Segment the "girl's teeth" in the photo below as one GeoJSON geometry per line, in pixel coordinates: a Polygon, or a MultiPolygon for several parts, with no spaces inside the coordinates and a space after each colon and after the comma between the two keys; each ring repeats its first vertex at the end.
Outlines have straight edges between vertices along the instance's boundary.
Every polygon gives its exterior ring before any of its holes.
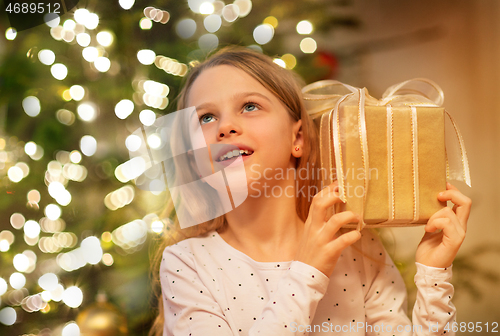
{"type": "Polygon", "coordinates": [[[247,151],[249,150],[245,150],[239,149],[241,150],[234,150],[227,153],[223,155],[219,158],[219,161],[223,161],[227,159],[229,159],[233,157],[245,154],[249,155],[254,152],[247,151]]]}

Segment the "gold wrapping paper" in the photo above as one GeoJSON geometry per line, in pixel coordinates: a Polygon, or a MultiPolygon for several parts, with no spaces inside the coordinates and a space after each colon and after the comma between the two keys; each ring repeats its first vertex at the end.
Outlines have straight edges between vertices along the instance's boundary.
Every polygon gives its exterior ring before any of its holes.
{"type": "MultiPolygon", "coordinates": [[[[369,157],[368,190],[365,203],[363,205],[364,177],[361,148],[359,138],[351,137],[346,140],[345,153],[345,176],[346,204],[338,204],[336,211],[350,210],[361,215],[364,205],[364,221],[367,227],[398,226],[406,226],[414,224],[425,224],[432,215],[447,204],[437,201],[437,194],[446,189],[446,173],[444,121],[444,109],[439,107],[416,107],[416,124],[413,120],[412,108],[407,106],[391,108],[389,113],[387,107],[373,106],[365,106],[366,129],[369,157]]],[[[357,133],[358,117],[358,106],[344,106],[344,117],[342,121],[345,132],[352,134],[357,133]]],[[[344,227],[357,227],[358,223],[351,223],[344,227]]]]}
{"type": "Polygon", "coordinates": [[[362,219],[359,223],[351,223],[343,226],[349,228],[404,226],[425,224],[434,213],[447,204],[437,201],[437,194],[446,189],[446,179],[461,180],[471,186],[468,161],[463,140],[456,124],[450,114],[441,107],[444,97],[442,90],[432,81],[425,79],[414,79],[391,86],[384,94],[381,101],[371,97],[365,88],[360,89],[332,80],[319,81],[303,88],[304,102],[309,114],[319,129],[321,168],[329,172],[323,182],[325,186],[338,179],[340,199],[345,202],[329,209],[327,218],[335,212],[349,210],[360,214],[362,219]]]}

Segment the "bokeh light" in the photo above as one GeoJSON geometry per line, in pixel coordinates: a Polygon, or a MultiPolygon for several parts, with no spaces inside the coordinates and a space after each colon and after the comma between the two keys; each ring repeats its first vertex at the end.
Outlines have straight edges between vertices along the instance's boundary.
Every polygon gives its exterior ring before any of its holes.
{"type": "Polygon", "coordinates": [[[103,264],[107,266],[109,266],[113,265],[114,261],[114,259],[111,254],[107,253],[104,253],[102,259],[103,264]]]}
{"type": "Polygon", "coordinates": [[[21,273],[15,272],[14,274],[13,272],[9,278],[9,282],[12,288],[16,289],[20,289],[24,287],[26,283],[26,277],[21,273]]]}
{"type": "Polygon", "coordinates": [[[141,147],[142,141],[140,137],[136,135],[132,134],[133,135],[130,135],[126,138],[125,143],[126,146],[129,151],[134,152],[138,150],[141,147]]]}
{"type": "Polygon", "coordinates": [[[153,24],[151,19],[147,18],[148,17],[144,17],[139,21],[139,25],[142,30],[147,30],[151,29],[153,24]]]}
{"type": "Polygon", "coordinates": [[[47,273],[43,275],[38,279],[38,285],[43,289],[50,292],[56,289],[59,282],[57,275],[53,273],[47,273]]]}
{"type": "Polygon", "coordinates": [[[145,65],[149,65],[154,63],[156,55],[154,51],[147,49],[142,49],[144,50],[139,50],[137,54],[137,59],[138,57],[139,62],[145,65]]]}
{"type": "Polygon", "coordinates": [[[10,222],[13,228],[18,229],[18,230],[22,229],[25,223],[25,218],[22,214],[18,213],[13,213],[10,218],[10,222]]]}
{"type": "Polygon", "coordinates": [[[97,42],[101,45],[105,47],[106,47],[110,46],[113,42],[114,38],[112,33],[108,31],[100,31],[96,36],[97,42]]]}
{"type": "Polygon", "coordinates": [[[16,322],[17,318],[17,314],[15,309],[11,307],[6,307],[0,310],[0,323],[1,323],[8,326],[12,325],[16,322]]]}
{"type": "Polygon", "coordinates": [[[212,34],[208,33],[210,34],[205,34],[201,36],[198,40],[198,45],[200,49],[205,50],[212,50],[216,49],[219,43],[219,39],[218,38],[215,34],[212,34]]]}
{"type": "Polygon", "coordinates": [[[87,103],[82,103],[78,105],[77,110],[78,115],[81,120],[88,122],[94,121],[97,115],[96,110],[93,104],[87,103]]]}
{"type": "Polygon", "coordinates": [[[61,80],[65,79],[68,73],[68,69],[67,68],[64,64],[58,63],[51,65],[51,73],[55,79],[61,80]]]}
{"type": "Polygon", "coordinates": [[[261,45],[266,44],[271,41],[274,35],[274,27],[269,24],[261,24],[254,29],[253,34],[254,39],[257,43],[261,45]]]}
{"type": "Polygon", "coordinates": [[[313,30],[313,26],[311,22],[307,20],[302,20],[297,24],[296,29],[298,33],[304,35],[311,34],[313,30]]]}
{"type": "Polygon", "coordinates": [[[41,231],[39,223],[33,220],[28,220],[24,225],[23,229],[26,236],[30,238],[37,238],[41,231]]]}
{"type": "Polygon", "coordinates": [[[79,45],[83,47],[87,47],[90,43],[91,42],[91,38],[89,34],[85,33],[81,33],[76,35],[76,40],[79,45]]]}
{"type": "Polygon", "coordinates": [[[71,162],[75,163],[79,163],[81,161],[82,157],[81,153],[79,151],[75,150],[73,150],[70,154],[70,158],[71,162]]]}
{"type": "Polygon", "coordinates": [[[31,117],[35,117],[40,113],[41,109],[41,107],[40,102],[38,98],[34,96],[29,96],[25,98],[24,98],[22,102],[22,105],[24,110],[27,115],[31,117]]]}
{"type": "Polygon", "coordinates": [[[120,119],[125,119],[133,112],[134,108],[134,104],[131,100],[127,99],[122,100],[116,104],[115,108],[115,112],[116,116],[120,119]]]}
{"type": "Polygon", "coordinates": [[[97,149],[97,142],[95,138],[89,135],[86,135],[81,138],[80,143],[80,148],[82,153],[87,156],[91,156],[95,154],[97,149]]]}
{"type": "Polygon", "coordinates": [[[74,85],[70,87],[69,92],[73,100],[78,101],[82,100],[85,95],[85,90],[82,86],[78,85],[74,85]]]}
{"type": "Polygon", "coordinates": [[[6,293],[7,289],[8,289],[8,285],[6,281],[2,278],[0,276],[0,296],[1,296],[6,293]]]}
{"type": "Polygon", "coordinates": [[[263,23],[271,25],[275,30],[278,26],[278,21],[276,17],[272,16],[267,16],[263,21],[263,23]]]}
{"type": "Polygon", "coordinates": [[[7,40],[14,40],[16,38],[17,34],[17,30],[15,28],[11,27],[6,29],[5,36],[7,40]]]}
{"type": "Polygon", "coordinates": [[[62,212],[61,208],[58,205],[54,204],[48,204],[45,208],[44,212],[48,219],[49,218],[51,220],[56,220],[61,216],[62,212]]]}
{"type": "Polygon", "coordinates": [[[52,51],[47,49],[43,49],[39,51],[38,56],[39,59],[41,63],[47,65],[51,65],[54,63],[55,59],[55,53],[52,51]]]}
{"type": "Polygon", "coordinates": [[[134,5],[135,1],[136,0],[119,0],[119,4],[123,9],[128,10],[134,5]]]}
{"type": "Polygon", "coordinates": [[[143,125],[147,126],[151,126],[155,121],[156,119],[156,115],[153,111],[146,109],[144,110],[142,110],[139,114],[139,119],[143,125]]]}
{"type": "Polygon", "coordinates": [[[84,59],[88,62],[94,62],[99,56],[99,52],[97,48],[93,47],[87,47],[82,50],[82,55],[84,59]]]}
{"type": "Polygon", "coordinates": [[[94,62],[94,65],[96,69],[100,72],[106,72],[110,69],[111,65],[111,61],[106,57],[102,57],[97,57],[94,62]]]}
{"type": "Polygon", "coordinates": [[[27,256],[23,254],[16,254],[13,259],[13,265],[15,269],[19,272],[24,272],[28,269],[30,264],[27,256]]]}
{"type": "Polygon", "coordinates": [[[317,44],[315,40],[313,38],[307,37],[308,38],[304,38],[300,43],[300,48],[302,52],[307,53],[313,53],[315,52],[317,48],[317,44]]]}
{"type": "Polygon", "coordinates": [[[83,301],[83,293],[80,288],[79,288],[75,286],[69,286],[64,292],[62,296],[62,299],[65,304],[71,308],[76,308],[80,306],[83,301]]]}
{"type": "Polygon", "coordinates": [[[184,39],[187,39],[193,36],[196,31],[197,27],[196,22],[192,19],[184,19],[179,21],[176,25],[176,32],[178,36],[184,39]]]}
{"type": "Polygon", "coordinates": [[[207,31],[211,33],[215,33],[216,32],[220,29],[222,22],[221,18],[219,15],[213,14],[212,15],[208,15],[204,20],[204,26],[207,31]]]}

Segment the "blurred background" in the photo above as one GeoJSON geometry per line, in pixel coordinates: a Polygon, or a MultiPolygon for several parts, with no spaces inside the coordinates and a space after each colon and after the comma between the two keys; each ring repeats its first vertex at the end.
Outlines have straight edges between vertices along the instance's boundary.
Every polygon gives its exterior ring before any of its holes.
{"type": "MultiPolygon", "coordinates": [[[[465,141],[472,175],[472,189],[460,182],[454,183],[474,201],[467,237],[454,264],[455,302],[458,322],[500,323],[500,291],[495,290],[500,284],[499,174],[500,112],[500,4],[497,0],[469,1],[325,0],[277,1],[151,0],[81,0],[59,18],[33,28],[13,27],[2,9],[0,16],[0,213],[0,335],[76,336],[146,335],[156,314],[148,263],[169,224],[158,216],[168,195],[141,191],[133,186],[138,172],[126,162],[136,143],[130,134],[142,125],[151,125],[156,118],[175,110],[175,99],[185,73],[213,49],[230,44],[249,46],[273,57],[278,64],[300,73],[307,83],[323,79],[336,79],[355,86],[365,87],[378,99],[388,86],[415,77],[426,77],[438,83],[445,92],[445,106],[457,121],[465,141]]],[[[410,314],[414,297],[414,252],[424,230],[420,228],[380,229],[381,236],[408,284],[410,314]]],[[[154,147],[157,139],[148,139],[154,147]]]]}

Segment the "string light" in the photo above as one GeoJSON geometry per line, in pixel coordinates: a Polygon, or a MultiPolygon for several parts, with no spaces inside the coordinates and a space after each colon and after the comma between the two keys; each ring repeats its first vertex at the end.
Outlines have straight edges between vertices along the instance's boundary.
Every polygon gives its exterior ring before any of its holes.
{"type": "Polygon", "coordinates": [[[125,119],[133,112],[134,108],[134,104],[131,100],[127,99],[123,99],[115,105],[115,112],[116,116],[120,119],[125,119]]]}
{"type": "Polygon", "coordinates": [[[7,29],[5,33],[5,36],[7,40],[14,40],[16,38],[17,34],[17,30],[15,28],[11,27],[7,29]]]}
{"type": "MultiPolygon", "coordinates": [[[[170,13],[164,10],[158,9],[154,7],[149,6],[144,9],[144,15],[147,17],[144,19],[149,19],[150,21],[161,22],[159,23],[166,24],[170,19],[170,13]]],[[[145,29],[150,29],[151,27],[147,28],[142,28],[145,29]]],[[[152,22],[151,23],[152,26],[152,22]]]]}
{"type": "Polygon", "coordinates": [[[153,24],[152,25],[152,20],[146,17],[144,17],[139,21],[139,25],[142,30],[147,30],[151,29],[153,24]]]}
{"type": "Polygon", "coordinates": [[[196,31],[197,27],[196,23],[194,20],[190,19],[184,19],[179,21],[176,25],[176,32],[178,36],[184,39],[187,39],[193,36],[196,31]]]}
{"type": "Polygon", "coordinates": [[[96,153],[97,147],[97,142],[95,138],[89,135],[86,135],[81,138],[80,143],[80,148],[82,153],[87,156],[92,156],[96,153]]]}
{"type": "Polygon", "coordinates": [[[65,79],[68,73],[67,67],[64,64],[58,63],[51,65],[51,73],[55,79],[61,80],[65,79]]]}
{"type": "Polygon", "coordinates": [[[317,48],[317,44],[315,40],[312,38],[308,37],[303,39],[302,40],[300,43],[300,48],[302,52],[307,53],[313,53],[315,52],[317,48]]]}
{"type": "Polygon", "coordinates": [[[94,65],[96,69],[100,72],[106,72],[110,69],[111,65],[111,61],[106,57],[97,57],[94,62],[94,65]]]}
{"type": "Polygon", "coordinates": [[[22,102],[22,105],[24,110],[27,115],[31,117],[35,117],[40,113],[41,109],[41,107],[40,102],[38,98],[34,96],[29,96],[25,98],[24,98],[22,102]]]}
{"type": "Polygon", "coordinates": [[[90,35],[87,33],[81,33],[76,35],[76,40],[79,45],[83,47],[86,47],[90,45],[91,39],[90,35]]]}
{"type": "Polygon", "coordinates": [[[101,31],[96,35],[96,39],[99,44],[105,47],[107,47],[111,45],[113,43],[114,39],[113,35],[108,31],[101,31]]]}
{"type": "Polygon", "coordinates": [[[61,336],[80,336],[80,329],[78,325],[74,322],[69,322],[71,323],[67,323],[63,328],[61,332],[61,336]]]}
{"type": "Polygon", "coordinates": [[[112,192],[107,194],[104,199],[104,203],[107,208],[114,211],[127,205],[132,202],[135,196],[135,192],[132,186],[125,186],[112,192]]]}
{"type": "Polygon", "coordinates": [[[135,2],[135,0],[119,0],[119,4],[123,9],[127,10],[131,9],[135,2]]]}
{"type": "Polygon", "coordinates": [[[276,17],[272,16],[269,16],[265,18],[263,22],[264,23],[271,25],[274,29],[276,29],[278,25],[278,21],[276,17]]]}
{"type": "Polygon", "coordinates": [[[242,18],[247,16],[250,12],[252,8],[252,2],[249,0],[236,0],[232,3],[239,8],[239,17],[242,18]]]}
{"type": "Polygon", "coordinates": [[[97,114],[95,106],[93,104],[86,102],[87,103],[82,103],[78,105],[77,109],[78,117],[82,120],[87,122],[91,122],[96,119],[97,114]]]}
{"type": "Polygon", "coordinates": [[[10,307],[6,307],[0,310],[0,322],[5,325],[9,326],[14,324],[16,322],[17,318],[17,314],[14,308],[10,307]]]}
{"type": "Polygon", "coordinates": [[[154,123],[156,119],[156,115],[153,111],[146,109],[144,110],[142,110],[139,115],[139,118],[142,124],[146,126],[150,126],[154,123]]]}
{"type": "Polygon", "coordinates": [[[304,35],[311,34],[313,30],[313,27],[311,22],[307,20],[302,20],[297,24],[296,29],[298,33],[304,35]]]}
{"type": "Polygon", "coordinates": [[[220,29],[222,22],[221,18],[219,15],[213,14],[212,15],[208,15],[204,20],[204,26],[207,31],[211,33],[214,33],[220,29]]]}
{"type": "Polygon", "coordinates": [[[222,17],[228,22],[234,22],[239,16],[239,7],[234,5],[235,4],[227,4],[222,10],[222,17]]]}
{"type": "Polygon", "coordinates": [[[47,49],[43,49],[39,51],[38,56],[39,59],[41,63],[47,65],[51,65],[54,63],[55,59],[55,53],[52,51],[47,49]]]}
{"type": "Polygon", "coordinates": [[[151,50],[145,49],[141,50],[139,50],[137,54],[137,59],[138,57],[139,62],[145,65],[149,65],[154,63],[156,56],[155,52],[151,50]]]}
{"type": "Polygon", "coordinates": [[[269,24],[265,23],[258,26],[254,29],[253,34],[254,39],[258,44],[262,45],[266,44],[271,41],[274,35],[274,27],[269,24]]]}
{"type": "Polygon", "coordinates": [[[79,288],[75,286],[71,286],[66,289],[63,294],[62,297],[63,302],[69,307],[72,308],[76,308],[80,306],[83,301],[83,293],[80,288],[79,288]]]}
{"type": "Polygon", "coordinates": [[[73,124],[75,120],[75,116],[74,113],[68,110],[64,109],[61,109],[56,112],[56,117],[59,122],[65,125],[69,126],[73,124]]]}
{"type": "Polygon", "coordinates": [[[200,14],[208,15],[213,13],[214,11],[214,7],[212,3],[207,1],[205,1],[200,5],[199,10],[200,14]]]}
{"type": "Polygon", "coordinates": [[[212,34],[208,33],[210,34],[205,34],[201,36],[198,40],[198,45],[200,49],[205,50],[212,50],[216,49],[219,43],[219,39],[218,38],[215,34],[212,34]]]}

